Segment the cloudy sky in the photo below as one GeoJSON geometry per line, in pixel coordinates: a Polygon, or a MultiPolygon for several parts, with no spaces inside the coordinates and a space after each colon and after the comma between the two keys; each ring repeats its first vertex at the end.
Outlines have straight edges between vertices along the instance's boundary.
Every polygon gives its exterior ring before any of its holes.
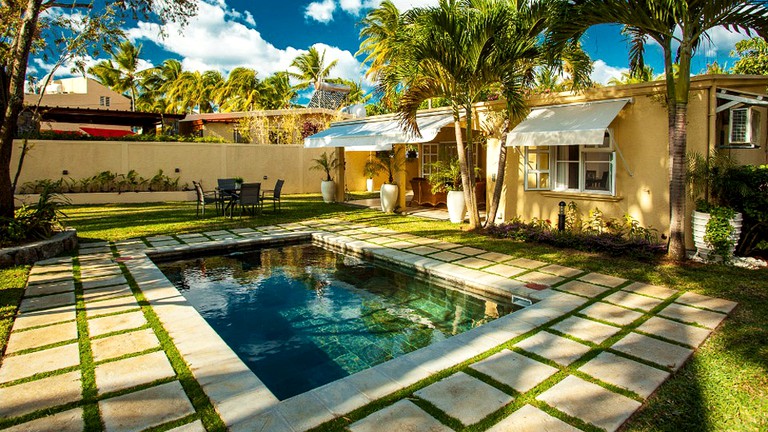
{"type": "MultiPolygon", "coordinates": [[[[364,68],[361,64],[362,56],[354,56],[359,47],[359,22],[366,12],[380,4],[379,0],[199,0],[199,13],[183,30],[172,24],[166,28],[165,37],[161,37],[157,25],[140,22],[127,24],[126,33],[133,42],[143,46],[142,55],[149,65],[158,65],[168,58],[178,58],[185,68],[191,70],[218,69],[225,74],[234,67],[245,66],[253,68],[263,77],[288,69],[292,60],[311,46],[315,46],[321,51],[325,50],[327,60],[339,59],[334,75],[357,81],[363,80],[364,68]]],[[[603,83],[627,70],[627,46],[617,27],[603,26],[591,29],[582,44],[595,62],[593,76],[595,81],[603,83]]],[[[723,30],[718,30],[710,34],[710,42],[704,44],[694,61],[692,72],[697,73],[715,60],[729,68],[735,61],[727,56],[736,42],[745,37],[723,30]]],[[[648,45],[647,60],[657,74],[663,72],[659,46],[648,45]]],[[[437,4],[437,0],[393,0],[399,9],[437,4]]],[[[31,65],[40,76],[46,73],[44,65],[39,61],[31,65]]]]}

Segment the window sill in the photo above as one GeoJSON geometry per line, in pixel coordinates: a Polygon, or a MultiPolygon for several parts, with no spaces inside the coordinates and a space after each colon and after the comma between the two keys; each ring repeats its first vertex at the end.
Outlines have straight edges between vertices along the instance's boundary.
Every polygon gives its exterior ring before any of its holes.
{"type": "Polygon", "coordinates": [[[554,198],[586,200],[608,202],[618,202],[623,200],[624,198],[620,196],[614,196],[606,194],[596,194],[572,192],[541,191],[540,193],[542,196],[554,198]]]}

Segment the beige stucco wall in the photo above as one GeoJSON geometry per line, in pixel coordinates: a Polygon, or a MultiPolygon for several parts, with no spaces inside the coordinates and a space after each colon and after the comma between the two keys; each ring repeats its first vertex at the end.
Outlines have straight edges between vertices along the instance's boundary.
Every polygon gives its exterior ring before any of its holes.
{"type": "MultiPolygon", "coordinates": [[[[319,193],[323,173],[309,170],[313,159],[323,153],[323,149],[306,149],[299,145],[273,145],[143,142],[93,141],[34,141],[32,150],[27,155],[19,184],[34,180],[67,177],[77,179],[92,176],[103,171],[110,171],[124,174],[131,170],[137,171],[142,177],[149,178],[161,170],[170,177],[180,177],[180,182],[191,184],[193,180],[202,180],[206,190],[215,187],[217,178],[243,177],[246,182],[261,182],[270,189],[278,178],[286,179],[283,193],[319,193]],[[68,170],[68,175],[62,176],[62,170],[68,170]]],[[[21,141],[15,141],[11,166],[16,167],[21,141]]]]}
{"type": "MultiPolygon", "coordinates": [[[[60,84],[62,93],[52,94],[44,94],[40,105],[47,106],[70,107],[82,108],[131,111],[131,102],[129,98],[118,93],[89,78],[68,78],[70,79],[55,80],[53,84],[60,84]],[[104,106],[100,105],[100,96],[110,97],[110,106],[104,106]]],[[[40,95],[34,94],[25,94],[24,101],[26,105],[36,105],[40,95]]]]}
{"type": "MultiPolygon", "coordinates": [[[[584,216],[593,208],[599,208],[607,218],[619,218],[628,213],[643,226],[657,228],[660,232],[669,235],[668,135],[666,107],[664,103],[662,82],[630,86],[601,88],[579,95],[556,95],[529,101],[532,107],[558,104],[631,97],[634,101],[625,107],[611,125],[617,143],[623,156],[616,155],[616,196],[545,191],[525,191],[523,181],[522,148],[508,148],[505,185],[499,218],[505,220],[519,216],[526,220],[534,218],[549,219],[556,223],[560,201],[575,201],[584,216]]],[[[764,94],[768,79],[761,77],[721,77],[694,78],[688,107],[687,150],[707,154],[715,150],[717,141],[714,117],[715,101],[713,89],[719,87],[764,94]]],[[[730,150],[740,163],[766,163],[765,148],[753,150],[730,150]]],[[[498,143],[490,139],[487,148],[487,177],[489,194],[493,189],[492,177],[496,171],[498,143]]],[[[766,139],[765,125],[763,126],[762,139],[766,139]]],[[[693,208],[689,202],[688,211],[693,208]]]]}

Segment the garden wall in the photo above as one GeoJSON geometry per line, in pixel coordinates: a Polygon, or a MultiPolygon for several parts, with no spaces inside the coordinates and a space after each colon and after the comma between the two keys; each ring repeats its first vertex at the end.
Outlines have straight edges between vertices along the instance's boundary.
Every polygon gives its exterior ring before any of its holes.
{"type": "MultiPolygon", "coordinates": [[[[202,180],[205,189],[214,189],[217,178],[241,177],[247,182],[262,182],[263,187],[271,189],[278,177],[286,180],[283,192],[287,194],[308,193],[319,193],[322,172],[309,170],[313,159],[323,153],[324,149],[306,149],[301,145],[267,145],[218,143],[153,142],[84,141],[30,140],[32,147],[26,158],[18,185],[34,180],[67,178],[80,179],[106,171],[124,174],[131,170],[146,178],[152,177],[161,169],[169,177],[179,177],[181,186],[186,182],[191,188],[193,180],[202,180]]],[[[15,140],[11,166],[14,173],[22,141],[15,140]]],[[[141,194],[124,193],[116,196],[119,202],[129,199],[135,201],[141,194]]]]}

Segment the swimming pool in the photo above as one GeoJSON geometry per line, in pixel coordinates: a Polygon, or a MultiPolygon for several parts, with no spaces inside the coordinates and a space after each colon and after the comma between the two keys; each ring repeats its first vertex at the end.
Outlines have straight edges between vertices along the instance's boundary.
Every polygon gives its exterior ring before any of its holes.
{"type": "Polygon", "coordinates": [[[419,278],[415,275],[308,244],[302,244],[210,257],[201,257],[157,264],[159,268],[278,399],[282,400],[447,338],[519,309],[516,305],[456,290],[419,278]]]}

